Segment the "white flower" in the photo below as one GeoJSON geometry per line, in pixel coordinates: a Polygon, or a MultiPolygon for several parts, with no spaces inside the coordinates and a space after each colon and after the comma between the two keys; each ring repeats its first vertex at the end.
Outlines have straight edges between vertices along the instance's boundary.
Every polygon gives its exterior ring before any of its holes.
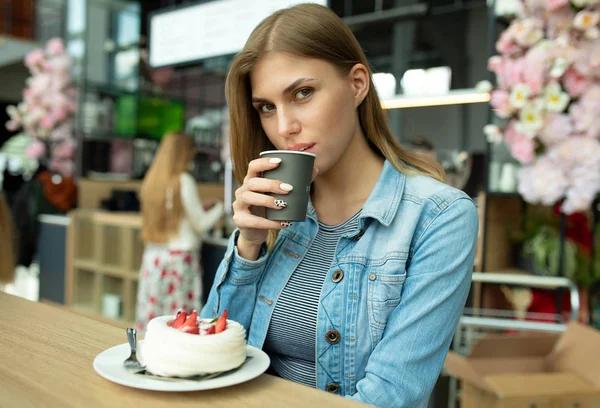
{"type": "Polygon", "coordinates": [[[511,92],[509,99],[510,105],[515,108],[519,109],[524,107],[528,100],[531,90],[529,85],[522,83],[515,85],[511,92]]]}
{"type": "Polygon", "coordinates": [[[489,124],[485,126],[483,130],[485,135],[488,142],[494,144],[498,144],[502,143],[502,133],[499,127],[495,125],[494,125],[489,124]]]}
{"type": "Polygon", "coordinates": [[[569,103],[570,99],[567,93],[563,92],[560,86],[557,82],[550,82],[545,88],[544,93],[546,109],[553,112],[563,112],[569,103]]]}
{"type": "Polygon", "coordinates": [[[530,47],[534,45],[543,38],[544,34],[542,29],[543,25],[537,20],[531,19],[524,19],[522,20],[517,20],[514,24],[514,32],[515,40],[521,45],[525,46],[530,47]]]}
{"type": "Polygon", "coordinates": [[[532,138],[536,136],[536,135],[544,125],[544,118],[543,111],[540,107],[538,103],[526,105],[521,111],[519,116],[519,120],[515,125],[516,130],[527,135],[532,138]]]}
{"type": "Polygon", "coordinates": [[[600,35],[600,31],[597,26],[600,21],[600,13],[596,11],[582,10],[576,14],[573,24],[574,27],[579,30],[584,31],[585,37],[588,39],[597,39],[600,35]]]}
{"type": "Polygon", "coordinates": [[[559,57],[555,59],[555,60],[550,72],[550,76],[554,78],[558,78],[562,76],[568,67],[569,63],[565,58],[559,57]]]}
{"type": "Polygon", "coordinates": [[[481,81],[480,81],[476,84],[475,88],[478,92],[487,93],[485,92],[489,93],[493,88],[492,84],[487,80],[483,80],[481,81]]]}
{"type": "Polygon", "coordinates": [[[599,27],[591,27],[585,31],[585,37],[588,39],[592,40],[600,38],[600,29],[597,28],[599,27]]]}
{"type": "Polygon", "coordinates": [[[597,26],[598,22],[600,22],[600,13],[586,10],[580,10],[576,15],[573,23],[574,27],[580,30],[584,31],[590,28],[597,26]]]}

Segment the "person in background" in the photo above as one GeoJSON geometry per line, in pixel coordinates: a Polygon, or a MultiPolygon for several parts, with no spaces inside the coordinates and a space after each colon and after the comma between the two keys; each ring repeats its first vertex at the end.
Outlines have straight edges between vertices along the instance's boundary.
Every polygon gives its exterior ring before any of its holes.
{"type": "Polygon", "coordinates": [[[0,190],[0,288],[5,284],[12,282],[14,278],[16,257],[15,250],[15,234],[14,225],[11,212],[6,201],[4,193],[0,190]]]}
{"type": "Polygon", "coordinates": [[[199,196],[195,180],[187,171],[193,162],[196,151],[193,139],[188,135],[177,132],[170,132],[163,138],[152,164],[142,183],[140,197],[142,217],[142,239],[145,245],[139,276],[136,316],[136,327],[140,332],[144,332],[148,321],[157,316],[173,314],[179,309],[190,312],[201,307],[202,275],[200,260],[200,248],[203,234],[213,228],[223,215],[223,202],[218,202],[206,212],[199,196]]]}
{"type": "Polygon", "coordinates": [[[271,371],[287,379],[380,407],[425,408],[438,378],[470,289],[478,228],[477,208],[466,194],[445,184],[443,170],[432,160],[402,148],[393,137],[372,81],[372,71],[354,34],[332,10],[315,4],[303,4],[275,12],[258,25],[233,61],[225,84],[231,124],[231,153],[235,176],[241,187],[236,191],[232,217],[238,229],[233,233],[201,316],[212,319],[227,309],[230,317],[247,328],[248,344],[264,350],[271,358],[271,371]],[[278,158],[258,158],[263,150],[295,150],[311,152],[317,155],[306,222],[292,223],[264,219],[265,208],[284,208],[286,203],[268,194],[284,194],[295,187],[260,177],[261,173],[279,166],[278,158]]]}

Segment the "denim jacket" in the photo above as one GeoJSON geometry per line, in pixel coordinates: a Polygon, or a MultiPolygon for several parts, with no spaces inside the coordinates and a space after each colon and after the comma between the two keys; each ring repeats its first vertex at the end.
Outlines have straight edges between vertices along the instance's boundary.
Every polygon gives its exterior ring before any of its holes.
{"type": "MultiPolygon", "coordinates": [[[[340,238],[320,295],[316,339],[316,387],[376,406],[417,408],[426,406],[441,369],[469,291],[478,230],[478,216],[473,202],[465,193],[426,176],[407,176],[399,172],[386,160],[379,178],[361,212],[356,231],[340,238]]],[[[226,308],[231,319],[238,321],[247,329],[249,345],[262,349],[275,305],[282,290],[307,251],[317,233],[318,225],[314,208],[309,204],[307,220],[281,231],[272,251],[262,250],[256,262],[240,258],[236,247],[237,231],[231,235],[224,259],[218,270],[206,304],[200,314],[204,317],[215,317],[226,308]]]]}

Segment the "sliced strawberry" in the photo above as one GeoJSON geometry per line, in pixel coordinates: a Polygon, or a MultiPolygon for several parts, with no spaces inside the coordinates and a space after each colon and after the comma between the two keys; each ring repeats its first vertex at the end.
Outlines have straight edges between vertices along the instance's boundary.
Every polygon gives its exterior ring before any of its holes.
{"type": "Polygon", "coordinates": [[[224,310],[221,316],[220,316],[215,324],[215,333],[219,333],[224,331],[226,329],[228,313],[227,310],[224,310]]]}
{"type": "Polygon", "coordinates": [[[198,335],[200,331],[199,327],[195,326],[183,326],[178,330],[180,331],[191,334],[195,334],[198,335]]]}
{"type": "Polygon", "coordinates": [[[215,334],[215,326],[213,325],[209,327],[206,332],[207,335],[214,334],[215,334]]]}
{"type": "Polygon", "coordinates": [[[196,327],[198,326],[198,324],[197,320],[198,314],[196,310],[194,310],[187,318],[183,324],[183,326],[187,326],[196,327]]]}
{"type": "Polygon", "coordinates": [[[176,316],[175,320],[172,322],[171,327],[176,328],[177,328],[181,327],[186,320],[187,316],[187,312],[183,311],[179,311],[176,316]]]}

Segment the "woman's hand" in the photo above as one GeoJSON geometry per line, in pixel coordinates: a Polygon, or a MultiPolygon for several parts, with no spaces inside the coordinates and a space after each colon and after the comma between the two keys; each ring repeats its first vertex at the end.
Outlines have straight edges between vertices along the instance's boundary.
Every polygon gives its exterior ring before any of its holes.
{"type": "Polygon", "coordinates": [[[289,222],[268,220],[265,218],[266,208],[281,209],[287,206],[286,202],[267,195],[264,193],[288,194],[294,187],[280,181],[260,177],[264,171],[272,170],[277,167],[282,160],[277,158],[260,158],[249,162],[248,172],[241,187],[236,190],[235,194],[236,198],[232,205],[234,222],[240,231],[237,244],[240,255],[247,259],[257,259],[261,245],[266,241],[269,229],[281,229],[291,225],[289,222]]]}

